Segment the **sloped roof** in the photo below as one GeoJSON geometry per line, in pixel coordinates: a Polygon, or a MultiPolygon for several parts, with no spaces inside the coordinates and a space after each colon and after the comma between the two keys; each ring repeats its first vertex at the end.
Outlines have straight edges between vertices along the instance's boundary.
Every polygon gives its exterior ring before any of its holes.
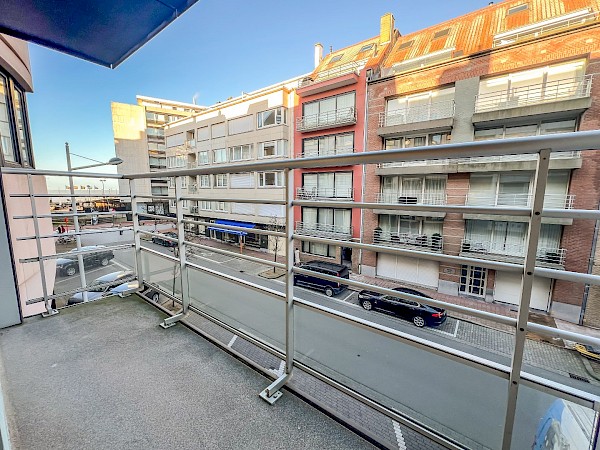
{"type": "Polygon", "coordinates": [[[575,12],[586,10],[593,12],[600,12],[600,0],[506,0],[462,16],[410,34],[400,37],[395,43],[384,62],[383,66],[388,68],[396,64],[444,51],[453,52],[449,57],[455,57],[473,54],[493,48],[494,37],[498,34],[575,12]],[[526,7],[516,8],[521,5],[526,5],[526,7]]]}
{"type": "Polygon", "coordinates": [[[198,1],[195,0],[105,0],[3,0],[0,9],[0,32],[54,49],[108,67],[114,68],[147,42],[198,1]]]}

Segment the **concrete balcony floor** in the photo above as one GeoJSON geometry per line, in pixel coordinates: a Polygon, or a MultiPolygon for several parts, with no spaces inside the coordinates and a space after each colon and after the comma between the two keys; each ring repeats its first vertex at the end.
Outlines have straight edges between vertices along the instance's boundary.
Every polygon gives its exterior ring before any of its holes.
{"type": "Polygon", "coordinates": [[[336,449],[373,448],[371,444],[288,391],[274,406],[267,405],[258,395],[271,381],[181,324],[164,331],[158,325],[165,315],[137,296],[112,298],[62,310],[59,315],[45,319],[37,317],[26,319],[24,324],[0,331],[0,380],[4,392],[13,449],[100,449],[104,448],[145,449],[181,448],[186,449],[230,448],[265,449],[285,448],[336,449]]]}

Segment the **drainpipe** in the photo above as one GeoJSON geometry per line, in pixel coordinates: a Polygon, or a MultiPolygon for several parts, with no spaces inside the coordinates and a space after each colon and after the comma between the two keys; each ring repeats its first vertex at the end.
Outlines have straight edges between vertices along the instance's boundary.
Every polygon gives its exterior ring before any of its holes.
{"type": "MultiPolygon", "coordinates": [[[[365,72],[365,101],[363,121],[363,152],[367,152],[367,141],[368,107],[368,84],[365,72]]],[[[365,202],[366,167],[366,164],[362,164],[361,200],[363,202],[365,202]]],[[[364,209],[360,207],[360,243],[364,243],[364,209]]],[[[362,274],[362,266],[363,248],[359,249],[358,265],[359,273],[362,274]]]]}
{"type": "MultiPolygon", "coordinates": [[[[592,273],[595,260],[595,256],[600,226],[600,219],[596,220],[591,251],[588,264],[588,268],[587,273],[590,274],[592,273]]],[[[581,309],[578,324],[583,326],[583,322],[589,296],[590,284],[586,284],[585,286],[581,309]]],[[[600,210],[600,203],[599,201],[598,209],[600,210]]]]}

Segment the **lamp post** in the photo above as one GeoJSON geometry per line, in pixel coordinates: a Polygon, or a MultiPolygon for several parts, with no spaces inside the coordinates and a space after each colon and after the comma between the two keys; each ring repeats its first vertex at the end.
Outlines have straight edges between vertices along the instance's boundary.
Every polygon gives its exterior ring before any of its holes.
{"type": "MultiPolygon", "coordinates": [[[[109,165],[117,165],[123,162],[120,158],[114,157],[107,162],[102,162],[70,152],[69,143],[65,142],[66,159],[68,172],[72,172],[78,170],[109,165]],[[95,162],[94,164],[76,167],[73,167],[71,161],[71,155],[77,156],[95,162]]],[[[73,215],[73,219],[76,242],[76,247],[78,252],[77,256],[80,279],[81,287],[83,288],[87,286],[84,267],[83,258],[80,252],[82,248],[81,242],[80,229],[78,217],[77,202],[75,195],[74,188],[73,176],[69,174],[69,184],[71,199],[71,203],[73,215]]],[[[87,291],[83,291],[82,295],[84,303],[88,301],[87,291]]]]}

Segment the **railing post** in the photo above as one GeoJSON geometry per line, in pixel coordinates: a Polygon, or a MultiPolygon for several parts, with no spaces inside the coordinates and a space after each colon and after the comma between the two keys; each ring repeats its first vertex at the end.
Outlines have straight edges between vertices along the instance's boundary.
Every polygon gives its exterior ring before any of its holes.
{"type": "Polygon", "coordinates": [[[521,295],[515,333],[515,344],[512,359],[508,390],[508,394],[502,450],[510,450],[511,446],[516,413],[520,376],[523,363],[523,357],[526,340],[527,325],[534,275],[539,238],[541,227],[543,205],[549,168],[551,149],[542,149],[539,154],[536,168],[532,203],[523,273],[521,287],[521,295]]]}
{"type": "Polygon", "coordinates": [[[36,203],[35,201],[33,181],[31,174],[27,174],[28,188],[29,195],[34,228],[38,260],[40,271],[42,289],[46,311],[42,316],[46,317],[54,315],[58,313],[57,309],[52,308],[51,303],[48,297],[48,291],[47,287],[44,260],[42,259],[43,253],[42,249],[36,203]]]}
{"type": "Polygon", "coordinates": [[[131,203],[132,219],[132,223],[134,239],[134,259],[139,288],[142,289],[143,285],[143,269],[141,251],[141,243],[139,229],[140,231],[137,194],[134,179],[129,179],[129,184],[131,203]]]}

